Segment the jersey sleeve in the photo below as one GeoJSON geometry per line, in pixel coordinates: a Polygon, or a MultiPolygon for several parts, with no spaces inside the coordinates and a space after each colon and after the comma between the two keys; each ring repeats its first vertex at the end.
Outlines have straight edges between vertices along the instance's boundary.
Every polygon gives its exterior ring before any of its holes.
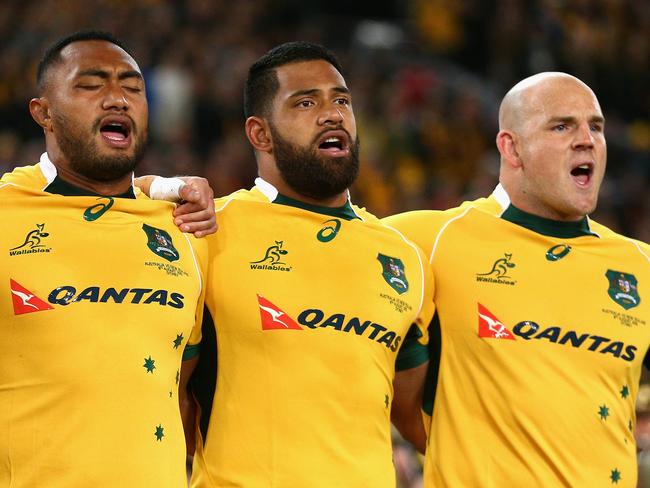
{"type": "Polygon", "coordinates": [[[429,340],[428,328],[435,312],[434,295],[434,281],[432,268],[421,249],[417,248],[418,256],[421,264],[423,285],[422,288],[422,297],[421,306],[418,314],[414,321],[414,326],[416,326],[420,333],[418,339],[419,343],[425,346],[428,344],[429,340]]]}
{"type": "Polygon", "coordinates": [[[208,261],[208,248],[204,238],[200,239],[190,236],[190,241],[196,260],[197,266],[199,270],[199,276],[201,283],[201,292],[198,300],[196,304],[195,317],[195,321],[188,341],[183,352],[183,361],[188,360],[198,356],[200,349],[200,344],[202,337],[202,326],[206,288],[206,284],[208,261]]]}
{"type": "Polygon", "coordinates": [[[422,251],[415,245],[418,256],[418,260],[420,265],[422,280],[420,308],[411,327],[405,337],[403,344],[398,353],[396,360],[396,370],[399,371],[419,366],[428,360],[429,356],[427,347],[429,340],[428,327],[434,314],[435,308],[433,299],[434,293],[434,282],[431,268],[422,251]]]}
{"type": "Polygon", "coordinates": [[[401,233],[408,239],[416,244],[423,252],[427,262],[431,253],[438,231],[445,216],[441,211],[422,210],[407,212],[383,218],[381,222],[395,229],[401,233]]]}

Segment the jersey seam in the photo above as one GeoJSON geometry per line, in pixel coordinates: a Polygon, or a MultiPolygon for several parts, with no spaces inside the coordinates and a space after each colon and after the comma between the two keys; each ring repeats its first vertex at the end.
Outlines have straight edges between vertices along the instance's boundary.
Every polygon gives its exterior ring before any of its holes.
{"type": "Polygon", "coordinates": [[[429,264],[433,262],[433,258],[437,249],[438,243],[442,235],[448,226],[454,221],[463,218],[470,210],[475,207],[469,206],[464,212],[448,220],[442,227],[438,233],[434,242],[429,260],[429,264]]]}
{"type": "Polygon", "coordinates": [[[641,255],[646,258],[646,259],[650,264],[650,258],[641,248],[636,241],[627,237],[626,236],[626,240],[632,243],[636,248],[641,255]]]}
{"type": "Polygon", "coordinates": [[[186,240],[190,249],[194,264],[197,274],[197,278],[199,286],[199,301],[203,291],[203,279],[200,266],[199,266],[195,250],[190,241],[188,236],[183,232],[183,236],[186,240]]]}
{"type": "MultiPolygon", "coordinates": [[[[397,233],[407,245],[408,245],[414,250],[420,266],[421,282],[420,303],[417,311],[411,323],[415,323],[420,315],[424,304],[424,298],[425,284],[426,276],[424,270],[424,265],[421,258],[420,253],[416,245],[406,238],[401,232],[394,228],[388,225],[383,224],[388,228],[397,233]]],[[[427,327],[424,324],[423,327],[427,327]]]]}
{"type": "Polygon", "coordinates": [[[221,207],[215,209],[215,214],[224,210],[226,206],[228,206],[232,201],[236,199],[236,195],[246,190],[242,189],[237,191],[234,194],[230,195],[222,205],[221,207]]]}

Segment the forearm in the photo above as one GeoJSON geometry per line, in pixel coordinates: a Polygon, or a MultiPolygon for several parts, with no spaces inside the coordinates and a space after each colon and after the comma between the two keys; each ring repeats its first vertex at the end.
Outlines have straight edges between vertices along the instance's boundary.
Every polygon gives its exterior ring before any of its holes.
{"type": "Polygon", "coordinates": [[[394,397],[391,409],[391,420],[404,439],[411,443],[419,452],[424,453],[427,439],[421,408],[425,377],[428,362],[416,367],[396,373],[394,383],[394,397]]]}

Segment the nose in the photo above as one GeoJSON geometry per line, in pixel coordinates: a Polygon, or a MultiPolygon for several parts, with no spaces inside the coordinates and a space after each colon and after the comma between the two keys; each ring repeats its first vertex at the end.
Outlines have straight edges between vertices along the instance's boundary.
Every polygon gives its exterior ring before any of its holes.
{"type": "Polygon", "coordinates": [[[334,104],[332,104],[325,107],[321,113],[318,121],[319,125],[329,125],[327,124],[339,125],[344,119],[343,115],[340,110],[339,107],[334,104]]]}
{"type": "Polygon", "coordinates": [[[129,103],[125,93],[121,87],[113,85],[109,85],[106,90],[106,93],[102,103],[102,108],[106,110],[114,110],[125,111],[129,108],[129,103]]]}
{"type": "Polygon", "coordinates": [[[590,124],[581,124],[578,128],[574,139],[573,146],[576,149],[590,149],[594,147],[594,135],[591,130],[590,124]]]}

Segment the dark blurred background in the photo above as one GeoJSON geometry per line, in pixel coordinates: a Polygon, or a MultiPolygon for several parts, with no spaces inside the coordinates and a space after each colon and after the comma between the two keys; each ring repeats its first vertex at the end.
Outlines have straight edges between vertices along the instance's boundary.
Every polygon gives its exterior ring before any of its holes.
{"type": "MultiPolygon", "coordinates": [[[[28,100],[35,95],[34,70],[44,49],[57,38],[81,28],[93,27],[111,31],[126,42],[145,74],[150,104],[151,146],[137,173],[203,175],[210,180],[218,196],[252,184],[256,173],[254,158],[243,131],[242,88],[248,65],[274,45],[291,40],[308,40],[322,43],[340,55],[351,92],[362,145],[360,178],[352,190],[353,201],[380,216],[417,208],[442,209],[491,192],[497,181],[499,161],[494,142],[499,101],[508,89],[519,80],[538,71],[557,70],[575,74],[595,90],[607,120],[608,170],[595,219],[627,235],[650,242],[650,69],[650,2],[646,0],[373,0],[369,9],[356,2],[277,0],[140,0],[136,2],[124,0],[3,0],[0,6],[0,174],[16,165],[36,163],[44,148],[43,135],[28,113],[28,100]]],[[[410,473],[404,486],[417,486],[417,474],[410,473]]],[[[649,393],[639,400],[640,411],[648,410],[649,393]]],[[[398,465],[418,465],[398,456],[398,465]]]]}

